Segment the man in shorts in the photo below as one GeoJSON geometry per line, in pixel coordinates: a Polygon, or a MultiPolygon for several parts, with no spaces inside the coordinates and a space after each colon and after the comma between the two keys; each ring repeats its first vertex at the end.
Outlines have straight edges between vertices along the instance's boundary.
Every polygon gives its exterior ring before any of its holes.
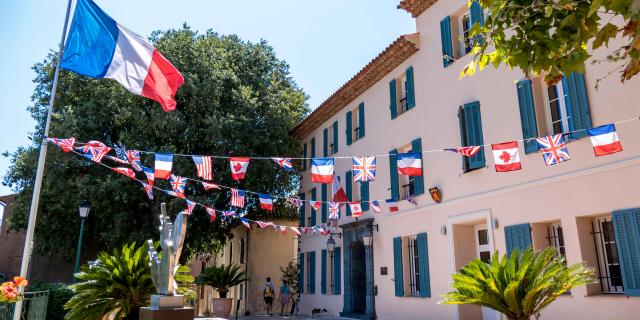
{"type": "Polygon", "coordinates": [[[267,314],[272,317],[272,310],[273,302],[275,294],[275,290],[270,277],[267,277],[263,290],[263,297],[265,302],[267,314]]]}

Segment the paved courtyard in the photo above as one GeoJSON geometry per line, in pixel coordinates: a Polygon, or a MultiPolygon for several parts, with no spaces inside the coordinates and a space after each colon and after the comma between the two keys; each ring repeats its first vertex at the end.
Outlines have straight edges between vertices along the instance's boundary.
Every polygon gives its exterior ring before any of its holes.
{"type": "MultiPolygon", "coordinates": [[[[307,315],[285,316],[277,316],[275,315],[270,317],[263,315],[259,315],[255,316],[241,316],[236,319],[241,320],[265,320],[270,319],[277,320],[286,319],[301,320],[312,319],[335,320],[351,320],[353,319],[339,317],[329,316],[313,316],[307,315]]],[[[227,320],[222,318],[196,318],[199,320],[227,320]]],[[[233,320],[237,318],[234,317],[230,317],[229,320],[233,320]]]]}

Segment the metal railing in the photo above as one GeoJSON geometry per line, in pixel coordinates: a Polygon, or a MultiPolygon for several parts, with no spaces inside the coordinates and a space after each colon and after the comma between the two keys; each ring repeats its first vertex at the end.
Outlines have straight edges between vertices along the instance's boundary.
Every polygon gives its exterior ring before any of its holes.
{"type": "MultiPolygon", "coordinates": [[[[49,295],[49,291],[39,291],[35,292],[25,292],[24,297],[23,306],[20,319],[23,320],[46,320],[46,315],[49,295]]],[[[14,312],[14,304],[8,304],[4,303],[0,305],[0,320],[12,320],[14,312]]]]}

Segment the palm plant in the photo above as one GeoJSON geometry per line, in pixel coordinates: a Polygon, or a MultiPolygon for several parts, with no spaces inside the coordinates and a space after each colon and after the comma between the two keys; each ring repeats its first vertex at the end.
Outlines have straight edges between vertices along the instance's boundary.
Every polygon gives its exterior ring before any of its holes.
{"type": "Polygon", "coordinates": [[[458,273],[452,276],[453,280],[452,286],[455,290],[442,295],[443,300],[439,303],[448,304],[473,304],[493,309],[505,315],[510,320],[527,320],[533,317],[539,318],[540,312],[559,296],[575,287],[595,282],[593,269],[587,267],[581,262],[568,267],[563,256],[556,257],[556,252],[554,248],[549,248],[535,253],[530,248],[522,252],[515,250],[511,255],[500,258],[496,251],[489,263],[484,263],[478,259],[474,259],[458,273]]]}
{"type": "Polygon", "coordinates": [[[197,278],[196,283],[200,285],[208,285],[214,288],[218,291],[220,298],[226,298],[230,288],[239,284],[247,280],[245,271],[241,271],[239,265],[232,264],[225,266],[224,264],[218,267],[216,266],[205,268],[197,278]]]}

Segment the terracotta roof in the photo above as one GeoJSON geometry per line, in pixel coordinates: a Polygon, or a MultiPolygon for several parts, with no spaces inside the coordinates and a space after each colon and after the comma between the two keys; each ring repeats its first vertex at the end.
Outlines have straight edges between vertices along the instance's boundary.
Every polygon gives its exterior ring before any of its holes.
{"type": "Polygon", "coordinates": [[[401,36],[397,39],[341,87],[336,91],[318,107],[297,126],[291,131],[291,135],[298,138],[302,138],[310,133],[376,83],[404,61],[419,49],[418,40],[418,34],[414,33],[401,36]]]}
{"type": "Polygon", "coordinates": [[[438,1],[436,0],[402,0],[397,7],[398,9],[402,9],[406,11],[411,14],[413,18],[418,16],[432,5],[438,1]]]}

